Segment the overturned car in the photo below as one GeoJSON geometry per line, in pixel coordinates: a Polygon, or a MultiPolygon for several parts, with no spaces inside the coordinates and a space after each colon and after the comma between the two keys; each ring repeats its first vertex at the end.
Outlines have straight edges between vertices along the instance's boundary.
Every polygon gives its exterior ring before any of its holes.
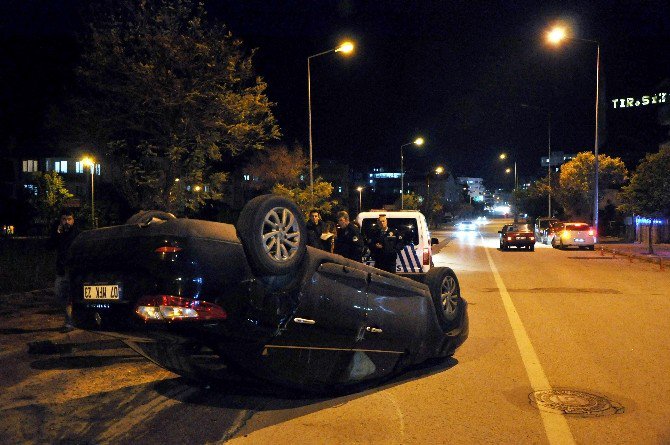
{"type": "Polygon", "coordinates": [[[97,331],[122,339],[132,348],[159,365],[182,376],[198,380],[215,381],[230,376],[230,370],[291,388],[319,392],[341,389],[391,376],[428,359],[450,357],[468,336],[467,302],[461,297],[458,281],[451,268],[434,267],[418,282],[306,246],[305,224],[295,203],[273,194],[254,198],[244,208],[236,225],[178,218],[163,212],[147,212],[135,216],[125,225],[82,232],[73,243],[69,265],[71,282],[70,302],[74,323],[78,328],[97,331]]]}

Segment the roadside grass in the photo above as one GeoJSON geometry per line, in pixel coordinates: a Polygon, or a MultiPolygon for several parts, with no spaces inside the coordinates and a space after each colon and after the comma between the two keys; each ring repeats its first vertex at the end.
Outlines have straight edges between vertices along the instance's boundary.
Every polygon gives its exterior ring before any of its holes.
{"type": "Polygon", "coordinates": [[[56,252],[48,249],[46,245],[46,239],[36,238],[22,239],[0,238],[0,294],[20,292],[53,287],[55,275],[55,262],[56,252]]]}

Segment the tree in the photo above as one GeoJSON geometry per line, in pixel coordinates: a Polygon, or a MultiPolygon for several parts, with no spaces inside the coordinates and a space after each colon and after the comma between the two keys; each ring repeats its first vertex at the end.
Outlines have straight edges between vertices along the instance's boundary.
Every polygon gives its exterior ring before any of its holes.
{"type": "Polygon", "coordinates": [[[623,187],[620,196],[623,204],[618,209],[624,212],[642,214],[650,218],[648,247],[649,253],[653,253],[652,238],[653,221],[655,217],[670,215],[670,178],[668,174],[670,170],[670,144],[661,145],[658,153],[646,155],[634,172],[628,185],[623,187]]]}
{"type": "Polygon", "coordinates": [[[62,127],[71,141],[80,145],[105,148],[118,164],[114,180],[132,208],[156,208],[179,212],[187,208],[194,211],[208,200],[221,200],[221,186],[226,180],[234,158],[244,152],[263,148],[267,142],[278,138],[280,133],[271,110],[273,105],[265,95],[266,83],[252,71],[252,53],[245,52],[240,41],[233,38],[223,25],[208,23],[203,5],[192,0],[158,0],[153,2],[123,0],[102,2],[106,9],[94,10],[90,33],[84,37],[84,51],[76,73],[79,89],[61,118],[62,127]]]}
{"type": "Polygon", "coordinates": [[[39,220],[45,224],[47,230],[49,223],[58,218],[62,209],[65,205],[74,195],[69,192],[65,186],[64,180],[56,171],[43,173],[37,172],[33,174],[34,182],[37,192],[31,195],[29,200],[37,212],[39,220]]]}
{"type": "Polygon", "coordinates": [[[308,160],[303,152],[302,147],[296,145],[293,149],[289,149],[286,145],[279,145],[263,150],[255,152],[246,170],[255,179],[252,183],[254,187],[260,190],[270,190],[276,184],[282,184],[289,187],[297,187],[301,181],[300,176],[308,169],[308,160]]]}
{"type": "Polygon", "coordinates": [[[282,184],[276,184],[272,189],[272,193],[284,196],[295,202],[303,214],[306,219],[311,209],[316,209],[322,214],[329,214],[338,203],[336,200],[330,200],[333,190],[332,184],[324,181],[319,177],[314,183],[314,203],[312,204],[311,194],[309,187],[300,187],[302,186],[289,187],[282,184]]]}
{"type": "MultiPolygon", "coordinates": [[[[594,173],[595,155],[590,152],[581,152],[574,158],[561,166],[557,199],[564,209],[566,213],[573,217],[587,217],[591,215],[594,204],[593,192],[594,188],[594,173]]],[[[627,179],[628,172],[621,158],[612,158],[606,155],[599,154],[599,193],[607,188],[620,185],[627,179]]],[[[599,199],[603,196],[599,194],[599,199]]]]}
{"type": "Polygon", "coordinates": [[[397,208],[403,207],[407,210],[418,210],[422,204],[423,198],[419,195],[410,191],[405,193],[403,202],[401,207],[401,198],[398,199],[395,204],[397,208]]]}

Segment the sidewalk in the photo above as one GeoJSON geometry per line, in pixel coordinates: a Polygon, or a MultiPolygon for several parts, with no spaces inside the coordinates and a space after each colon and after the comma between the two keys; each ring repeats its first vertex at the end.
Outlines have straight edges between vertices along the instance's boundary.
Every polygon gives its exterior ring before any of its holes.
{"type": "Polygon", "coordinates": [[[627,256],[633,256],[634,258],[645,259],[652,261],[657,261],[661,259],[670,261],[670,244],[653,244],[653,248],[654,254],[648,254],[648,243],[626,242],[619,238],[615,238],[603,237],[596,246],[596,250],[601,250],[615,254],[621,254],[627,256]]]}

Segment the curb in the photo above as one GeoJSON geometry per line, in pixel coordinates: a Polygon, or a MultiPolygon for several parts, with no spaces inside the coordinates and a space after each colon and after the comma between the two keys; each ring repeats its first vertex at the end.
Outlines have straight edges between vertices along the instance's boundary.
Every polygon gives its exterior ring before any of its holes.
{"type": "Polygon", "coordinates": [[[604,256],[604,252],[608,252],[612,254],[613,258],[617,256],[627,257],[631,263],[635,259],[654,264],[658,265],[660,270],[662,271],[666,269],[666,267],[670,266],[670,258],[666,258],[656,255],[643,255],[636,253],[629,252],[618,250],[614,247],[611,247],[603,245],[597,245],[599,251],[601,256],[604,256]]]}

